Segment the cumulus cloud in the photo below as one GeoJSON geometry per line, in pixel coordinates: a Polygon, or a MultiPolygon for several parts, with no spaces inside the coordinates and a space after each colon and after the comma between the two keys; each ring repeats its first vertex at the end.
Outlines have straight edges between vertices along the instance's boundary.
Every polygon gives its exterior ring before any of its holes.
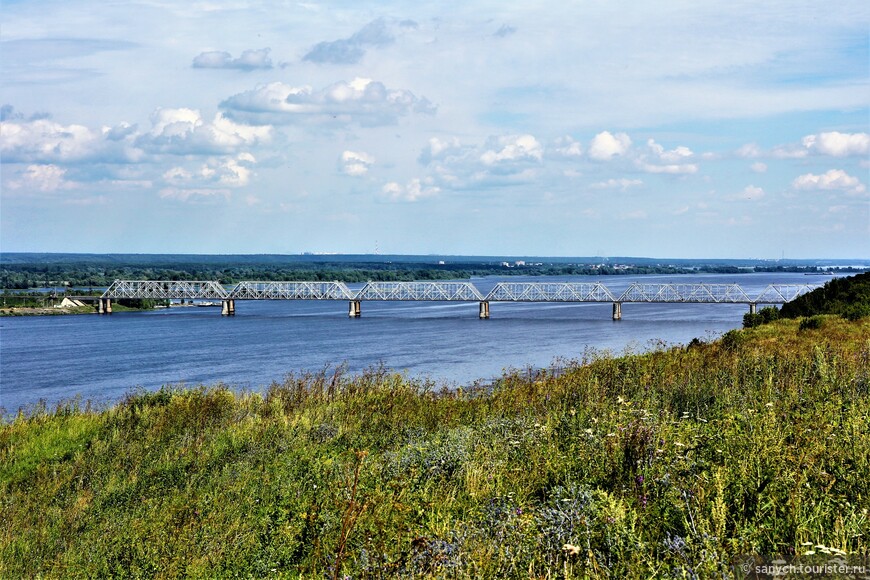
{"type": "Polygon", "coordinates": [[[589,157],[595,160],[602,161],[606,161],[611,159],[616,156],[621,156],[625,155],[631,145],[631,140],[627,134],[623,133],[618,133],[614,135],[607,131],[603,131],[595,136],[591,142],[588,151],[589,157]]]}
{"type": "Polygon", "coordinates": [[[381,192],[391,201],[399,201],[414,202],[424,198],[435,196],[440,192],[440,188],[434,185],[432,178],[416,178],[412,179],[404,186],[396,182],[389,182],[384,185],[381,192]]]}
{"type": "Polygon", "coordinates": [[[809,151],[823,155],[838,157],[866,155],[870,152],[870,134],[864,133],[845,134],[835,131],[805,136],[802,141],[803,146],[809,151]]]}
{"type": "Polygon", "coordinates": [[[620,178],[618,179],[612,178],[605,181],[592,184],[590,187],[594,189],[620,189],[624,191],[631,187],[639,186],[643,184],[643,180],[635,179],[620,178]]]}
{"type": "Polygon", "coordinates": [[[340,163],[342,172],[350,176],[362,176],[366,174],[371,166],[375,161],[374,157],[363,152],[344,151],[341,156],[340,163]]]}
{"type": "Polygon", "coordinates": [[[348,38],[318,43],[304,56],[303,60],[318,63],[341,64],[356,64],[364,57],[367,47],[379,47],[391,44],[394,38],[385,20],[381,18],[369,23],[348,38]]]}
{"type": "Polygon", "coordinates": [[[152,127],[149,133],[139,136],[136,141],[137,145],[148,151],[175,154],[209,154],[234,152],[243,147],[248,147],[271,140],[272,127],[267,125],[250,125],[238,123],[219,113],[210,121],[205,121],[198,110],[186,108],[168,109],[159,108],[151,116],[152,127]]]}
{"type": "Polygon", "coordinates": [[[228,69],[234,69],[248,71],[259,69],[272,69],[272,62],[269,56],[270,48],[264,48],[255,50],[245,50],[239,57],[234,59],[230,53],[221,51],[212,51],[204,52],[194,58],[192,64],[193,68],[228,69]]]}
{"type": "Polygon", "coordinates": [[[480,157],[481,162],[488,166],[506,162],[542,161],[543,148],[534,136],[526,134],[520,135],[503,136],[491,140],[489,144],[491,148],[485,151],[480,157]]]}
{"type": "Polygon", "coordinates": [[[7,185],[14,190],[21,190],[24,192],[38,192],[47,193],[59,190],[73,188],[74,184],[66,180],[66,174],[67,170],[56,165],[50,164],[31,164],[21,173],[18,179],[11,180],[7,185]]]}
{"type": "Polygon", "coordinates": [[[452,137],[441,139],[435,137],[429,138],[428,145],[421,152],[417,161],[426,166],[436,160],[440,160],[452,155],[460,154],[462,150],[462,146],[458,138],[452,137]]]}
{"type": "Polygon", "coordinates": [[[556,139],[553,149],[553,152],[558,155],[567,158],[580,158],[583,154],[582,144],[569,136],[565,136],[560,138],[556,139]]]}
{"type": "MultiPolygon", "coordinates": [[[[249,184],[252,176],[252,167],[256,162],[255,157],[249,153],[243,153],[233,157],[210,158],[205,162],[194,168],[179,166],[173,167],[163,173],[163,181],[168,187],[164,190],[172,193],[164,195],[161,191],[161,197],[169,197],[186,201],[188,197],[201,198],[204,191],[228,191],[228,188],[240,188],[249,184]],[[184,195],[185,190],[197,192],[188,196],[184,195]]],[[[220,192],[220,197],[226,197],[220,192]]]]}
{"type": "Polygon", "coordinates": [[[647,143],[647,152],[637,159],[637,166],[644,171],[649,173],[672,174],[687,174],[696,173],[699,167],[695,164],[686,162],[695,156],[690,149],[684,146],[679,146],[671,150],[667,150],[650,138],[647,143]]]}
{"type": "Polygon", "coordinates": [[[817,175],[810,173],[805,174],[798,177],[792,182],[792,187],[797,190],[820,191],[842,191],[851,195],[858,195],[862,194],[866,191],[866,187],[858,178],[848,175],[845,171],[841,170],[832,169],[821,175],[817,175]]]}
{"type": "Polygon", "coordinates": [[[306,117],[358,123],[365,126],[394,124],[399,117],[411,113],[434,114],[436,109],[424,96],[419,98],[410,91],[401,89],[388,89],[380,82],[358,77],[349,82],[341,81],[316,92],[309,86],[295,87],[278,82],[258,86],[253,90],[235,95],[221,103],[221,107],[232,117],[255,124],[290,123],[306,117]]]}
{"type": "Polygon", "coordinates": [[[48,119],[36,119],[23,122],[7,121],[0,124],[0,154],[5,162],[74,162],[94,158],[102,144],[102,137],[100,133],[81,125],[63,125],[48,119]]]}

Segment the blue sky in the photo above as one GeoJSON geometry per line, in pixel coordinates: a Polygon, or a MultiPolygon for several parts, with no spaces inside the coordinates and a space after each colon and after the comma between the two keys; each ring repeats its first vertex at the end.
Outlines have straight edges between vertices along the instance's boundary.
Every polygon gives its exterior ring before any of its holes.
{"type": "Polygon", "coordinates": [[[740,1],[414,2],[134,1],[111,3],[79,0],[3,2],[0,161],[0,250],[7,251],[210,253],[284,253],[313,252],[752,258],[870,258],[870,8],[865,1],[740,1]]]}

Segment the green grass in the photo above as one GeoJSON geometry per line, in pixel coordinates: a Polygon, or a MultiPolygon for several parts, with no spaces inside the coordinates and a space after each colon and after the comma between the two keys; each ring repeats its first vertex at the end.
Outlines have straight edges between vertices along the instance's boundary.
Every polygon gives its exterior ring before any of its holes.
{"type": "Polygon", "coordinates": [[[359,375],[331,374],[292,376],[263,393],[237,394],[222,386],[135,394],[114,408],[97,412],[71,405],[6,421],[0,432],[0,576],[92,577],[115,576],[180,577],[515,577],[618,578],[731,576],[733,557],[746,554],[793,555],[818,544],[867,559],[870,550],[870,322],[824,317],[819,328],[799,329],[798,321],[783,321],[729,334],[722,341],[617,358],[591,353],[560,374],[506,374],[491,389],[471,388],[441,393],[433,384],[374,369],[359,375]]]}

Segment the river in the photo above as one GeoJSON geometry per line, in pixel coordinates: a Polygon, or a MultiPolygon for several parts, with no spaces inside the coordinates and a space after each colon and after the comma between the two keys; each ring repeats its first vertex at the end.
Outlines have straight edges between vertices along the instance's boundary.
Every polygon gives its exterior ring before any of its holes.
{"type": "MultiPolygon", "coordinates": [[[[490,320],[478,320],[478,303],[436,303],[362,302],[362,318],[348,318],[346,301],[237,301],[235,317],[221,317],[219,308],[189,307],[140,312],[118,312],[109,316],[81,315],[0,318],[0,407],[8,414],[43,401],[49,406],[76,397],[101,405],[117,401],[135,388],[156,389],[165,384],[206,385],[222,382],[237,389],[260,390],[288,375],[344,365],[353,373],[378,364],[417,377],[425,377],[451,387],[499,376],[505,369],[549,366],[581,357],[586,350],[638,351],[664,344],[684,344],[697,337],[707,341],[741,325],[747,305],[715,304],[623,304],[621,321],[611,321],[611,304],[492,303],[490,320]]],[[[829,277],[782,273],[717,275],[518,277],[472,279],[484,294],[498,281],[601,281],[616,294],[635,281],[646,283],[738,283],[753,297],[770,284],[823,284],[829,277]]]]}

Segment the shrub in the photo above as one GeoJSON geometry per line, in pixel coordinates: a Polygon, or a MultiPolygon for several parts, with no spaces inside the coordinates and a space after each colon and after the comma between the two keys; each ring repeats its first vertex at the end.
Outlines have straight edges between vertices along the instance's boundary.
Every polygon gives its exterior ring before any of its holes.
{"type": "Polygon", "coordinates": [[[798,326],[800,331],[811,329],[818,329],[822,327],[823,321],[823,316],[811,316],[813,317],[803,318],[798,326]]]}

